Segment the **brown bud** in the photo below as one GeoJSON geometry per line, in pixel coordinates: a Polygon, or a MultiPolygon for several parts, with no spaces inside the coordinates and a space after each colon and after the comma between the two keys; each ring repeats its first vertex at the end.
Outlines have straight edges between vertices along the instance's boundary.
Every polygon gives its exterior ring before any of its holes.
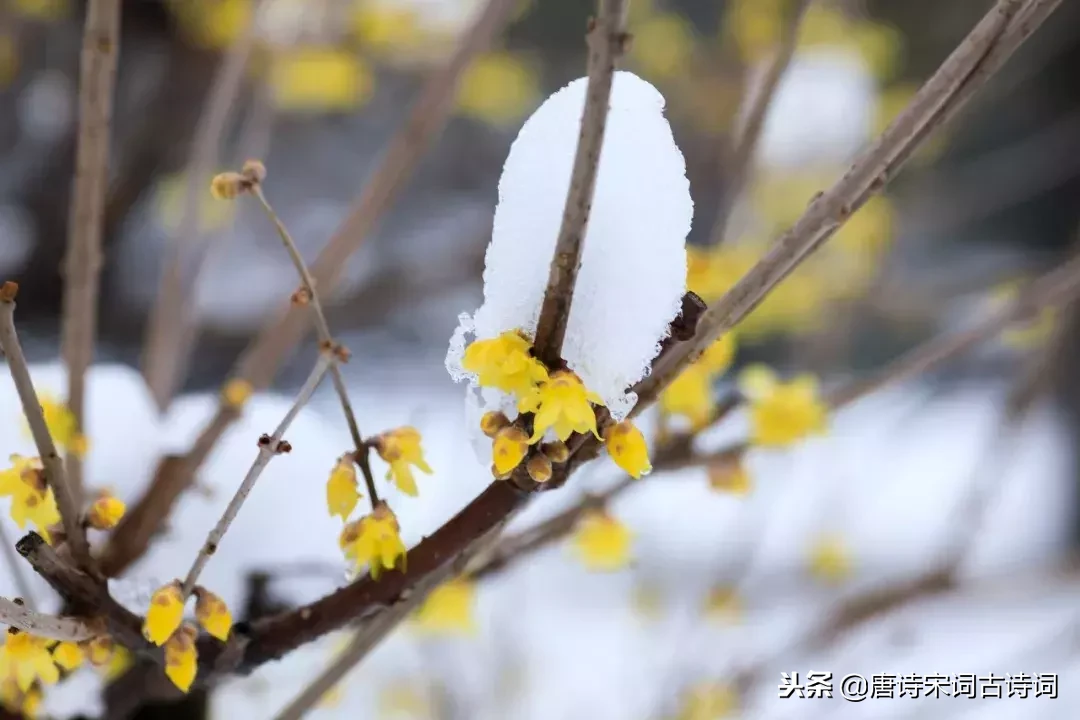
{"type": "Polygon", "coordinates": [[[335,344],[332,351],[336,358],[343,363],[347,363],[351,358],[351,350],[340,344],[335,344]]]}
{"type": "Polygon", "coordinates": [[[19,286],[16,282],[10,281],[5,281],[1,287],[0,285],[0,301],[5,302],[13,302],[18,294],[19,286]]]}
{"type": "Polygon", "coordinates": [[[494,438],[497,433],[504,428],[509,426],[510,422],[504,413],[497,411],[492,411],[484,414],[481,419],[480,426],[483,433],[490,438],[494,438]]]}
{"type": "Polygon", "coordinates": [[[249,182],[245,176],[235,172],[226,172],[216,175],[211,182],[211,194],[215,199],[224,200],[230,200],[234,199],[249,188],[249,182]]]}
{"type": "Polygon", "coordinates": [[[492,464],[490,469],[493,477],[498,480],[504,480],[508,479],[511,475],[513,471],[508,472],[501,475],[494,464],[492,464]]]}
{"type": "Polygon", "coordinates": [[[526,468],[532,480],[538,483],[545,483],[551,479],[553,471],[552,463],[550,459],[542,453],[538,453],[529,458],[526,465],[526,468]]]}
{"type": "Polygon", "coordinates": [[[554,441],[556,442],[546,443],[541,446],[542,453],[550,460],[554,463],[563,463],[567,461],[570,454],[568,446],[563,441],[554,441]]]}
{"type": "Polygon", "coordinates": [[[253,184],[258,184],[264,181],[267,175],[267,171],[265,165],[260,161],[256,159],[249,159],[244,164],[241,171],[246,180],[253,184]]]}
{"type": "Polygon", "coordinates": [[[305,287],[301,287],[292,293],[290,300],[291,304],[299,306],[305,306],[309,304],[311,299],[311,292],[305,287]]]}

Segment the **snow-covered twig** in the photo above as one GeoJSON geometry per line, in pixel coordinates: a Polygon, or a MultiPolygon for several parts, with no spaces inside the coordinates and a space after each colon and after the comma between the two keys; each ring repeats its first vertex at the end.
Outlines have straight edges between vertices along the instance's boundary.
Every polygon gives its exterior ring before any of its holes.
{"type": "MultiPolygon", "coordinates": [[[[195,278],[185,275],[189,253],[205,256],[209,244],[200,240],[200,209],[210,179],[218,162],[222,139],[242,88],[248,61],[255,43],[255,27],[261,8],[261,2],[251,10],[247,26],[230,47],[217,71],[196,128],[191,147],[191,156],[185,174],[183,211],[164,266],[156,297],[152,306],[143,343],[142,372],[158,410],[164,410],[175,393],[187,364],[186,360],[194,345],[185,329],[191,324],[192,288],[195,278]]],[[[203,263],[197,260],[194,265],[199,268],[203,263]]]]}
{"type": "Polygon", "coordinates": [[[590,20],[587,33],[588,57],[588,77],[585,103],[566,203],[550,269],[533,345],[535,354],[550,368],[557,367],[561,362],[562,347],[571,308],[596,182],[597,172],[601,155],[615,68],[629,42],[626,24],[629,0],[600,0],[597,16],[590,20]]]}
{"type": "Polygon", "coordinates": [[[796,224],[779,238],[762,259],[716,303],[704,313],[694,339],[675,346],[659,359],[651,374],[634,388],[639,398],[635,414],[654,402],[661,391],[723,333],[736,325],[804,260],[828,240],[845,221],[892,178],[917,147],[935,130],[952,117],[1057,6],[1061,0],[1000,0],[969,34],[877,140],[857,158],[841,179],[831,188],[815,198],[796,224]]]}
{"type": "Polygon", "coordinates": [[[52,487],[68,544],[76,561],[84,568],[93,567],[86,536],[80,521],[79,508],[67,476],[64,461],[60,456],[46,424],[14,323],[15,300],[19,286],[12,282],[5,282],[0,290],[0,347],[7,359],[8,367],[42,463],[48,487],[52,487]]]}
{"type": "Polygon", "coordinates": [[[731,211],[748,181],[754,156],[763,131],[767,114],[785,73],[795,54],[801,22],[812,0],[799,0],[790,11],[774,54],[759,83],[748,96],[750,103],[744,114],[741,126],[736,136],[729,166],[725,171],[726,183],[711,234],[712,245],[718,245],[724,240],[731,211]]]}
{"type": "MultiPolygon", "coordinates": [[[[68,222],[68,242],[64,264],[65,286],[61,327],[61,352],[68,369],[68,404],[80,431],[84,431],[86,373],[93,359],[96,331],[105,206],[108,179],[108,167],[113,96],[120,37],[120,0],[88,0],[83,34],[80,67],[79,119],[73,195],[68,222]]],[[[81,464],[80,459],[73,454],[69,457],[70,489],[77,504],[82,497],[81,464]]]]}
{"type": "Polygon", "coordinates": [[[287,445],[281,441],[284,434],[302,409],[306,405],[328,371],[335,366],[336,359],[330,350],[323,350],[313,369],[289,410],[271,435],[260,438],[258,454],[239,487],[218,522],[208,535],[183,584],[183,593],[186,597],[192,590],[201,572],[220,544],[263,471],[273,457],[282,452],[287,452],[287,445]]]}
{"type": "MultiPolygon", "coordinates": [[[[256,182],[252,188],[252,192],[275,227],[284,246],[299,276],[314,318],[317,335],[324,352],[336,353],[343,358],[347,357],[347,351],[336,342],[329,326],[315,282],[296,244],[288,230],[267,200],[262,190],[261,182],[256,182]]],[[[339,367],[335,362],[330,368],[331,379],[342,408],[355,449],[354,458],[361,470],[373,509],[378,503],[379,498],[370,466],[369,447],[364,441],[339,367]]]]}
{"type": "Polygon", "coordinates": [[[0,623],[14,627],[31,634],[41,637],[64,641],[77,642],[89,639],[101,634],[101,630],[95,631],[89,624],[78,618],[48,615],[35,612],[22,603],[0,596],[0,623]]]}
{"type": "MultiPolygon", "coordinates": [[[[323,294],[332,292],[348,257],[360,247],[418,165],[427,147],[443,128],[451,113],[460,79],[475,57],[489,46],[517,6],[516,0],[489,0],[472,26],[464,34],[446,64],[429,78],[398,134],[392,139],[386,153],[342,224],[312,265],[312,276],[323,294]]],[[[223,402],[185,455],[166,459],[161,463],[146,491],[128,512],[140,522],[120,523],[103,555],[102,566],[111,577],[121,573],[145,552],[155,531],[170,513],[180,495],[194,483],[196,472],[237,417],[235,409],[223,402]]],[[[288,312],[268,323],[246,349],[233,376],[246,379],[257,388],[268,386],[280,365],[303,335],[308,317],[302,308],[290,308],[288,312]]]]}

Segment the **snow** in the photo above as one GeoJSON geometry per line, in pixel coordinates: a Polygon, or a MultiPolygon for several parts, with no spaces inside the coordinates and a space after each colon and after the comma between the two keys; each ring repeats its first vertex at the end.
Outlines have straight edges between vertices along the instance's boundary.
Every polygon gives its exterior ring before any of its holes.
{"type": "MultiPolygon", "coordinates": [[[[610,111],[587,232],[563,349],[563,357],[589,388],[599,394],[617,419],[623,417],[636,400],[626,389],[643,377],[678,311],[685,288],[686,266],[685,241],[694,214],[683,160],[663,113],[664,99],[654,87],[629,72],[615,73],[610,111]]],[[[550,96],[525,123],[510,150],[499,185],[499,199],[484,271],[484,302],[473,316],[463,315],[447,356],[447,367],[455,380],[467,377],[459,365],[467,333],[481,340],[518,328],[531,335],[535,331],[567,195],[588,81],[582,77],[550,96]]]]}

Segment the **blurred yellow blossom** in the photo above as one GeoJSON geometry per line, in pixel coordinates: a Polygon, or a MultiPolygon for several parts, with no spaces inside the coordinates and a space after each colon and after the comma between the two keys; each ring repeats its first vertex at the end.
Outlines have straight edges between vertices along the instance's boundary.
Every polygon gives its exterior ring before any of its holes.
{"type": "Polygon", "coordinates": [[[0,496],[8,496],[12,500],[10,516],[22,530],[28,522],[33,523],[46,540],[50,542],[49,528],[61,522],[53,490],[47,487],[41,463],[38,458],[27,458],[13,453],[9,459],[12,464],[11,468],[0,471],[0,496]]]}
{"type": "Polygon", "coordinates": [[[414,497],[419,495],[412,467],[416,468],[426,474],[431,474],[432,470],[425,460],[421,444],[421,435],[414,427],[404,426],[382,434],[376,440],[375,446],[380,458],[391,466],[386,474],[402,492],[414,497]]]}
{"type": "Polygon", "coordinates": [[[106,677],[108,677],[108,669],[114,664],[115,660],[124,650],[123,646],[117,645],[109,635],[101,635],[90,639],[85,644],[86,655],[92,665],[98,668],[104,668],[106,677]]]}
{"type": "Polygon", "coordinates": [[[361,496],[358,490],[357,474],[351,456],[345,454],[339,458],[331,472],[326,487],[327,505],[331,516],[339,515],[344,522],[354,510],[361,496]]]}
{"type": "Polygon", "coordinates": [[[693,364],[680,373],[675,379],[660,395],[660,407],[663,412],[670,415],[676,415],[687,418],[695,429],[703,427],[709,422],[714,405],[712,385],[713,377],[706,367],[699,364],[693,364]]]}
{"type": "Polygon", "coordinates": [[[643,434],[630,420],[624,420],[609,426],[604,430],[603,437],[605,447],[609,455],[617,466],[632,477],[637,479],[650,472],[652,468],[648,455],[648,448],[643,434]]]}
{"type": "Polygon", "coordinates": [[[372,94],[375,81],[373,72],[369,65],[361,56],[349,51],[322,47],[298,47],[278,51],[272,58],[268,80],[275,104],[279,109],[289,111],[338,111],[352,109],[364,104],[372,94]]]}
{"type": "Polygon", "coordinates": [[[852,34],[852,24],[848,17],[839,9],[820,3],[812,3],[806,10],[799,28],[798,45],[801,48],[820,46],[849,46],[854,40],[852,34]]]}
{"type": "Polygon", "coordinates": [[[38,717],[43,696],[40,686],[35,685],[25,692],[20,689],[16,680],[12,677],[7,677],[0,680],[0,705],[10,713],[32,719],[38,717]]]}
{"type": "Polygon", "coordinates": [[[748,495],[752,488],[751,478],[741,457],[710,463],[706,468],[710,487],[715,491],[742,497],[748,495]]]}
{"type": "Polygon", "coordinates": [[[732,717],[736,714],[738,707],[738,694],[734,687],[726,683],[716,682],[699,683],[691,688],[684,694],[679,711],[674,720],[719,720],[723,718],[732,717]]]}
{"type": "Polygon", "coordinates": [[[143,625],[143,634],[148,640],[156,645],[163,645],[176,631],[180,626],[183,618],[185,603],[185,599],[181,591],[181,583],[177,580],[158,588],[152,595],[143,625]]]}
{"type": "Polygon", "coordinates": [[[466,348],[462,363],[464,369],[476,375],[478,384],[482,387],[491,387],[521,398],[531,394],[538,384],[548,379],[548,372],[541,362],[530,355],[531,343],[519,331],[506,331],[496,338],[475,340],[466,348]]]}
{"type": "Polygon", "coordinates": [[[525,115],[537,101],[538,85],[535,70],[516,55],[503,51],[492,51],[479,56],[471,63],[462,76],[457,96],[458,110],[463,114],[496,125],[505,125],[513,123],[525,115]]]}
{"type": "MultiPolygon", "coordinates": [[[[77,457],[83,457],[88,449],[88,440],[80,431],[78,424],[74,415],[65,403],[52,394],[40,391],[38,399],[47,428],[54,442],[61,450],[73,454],[77,457]]],[[[31,436],[29,425],[24,416],[22,424],[24,435],[31,436]]]]}
{"type": "Polygon", "coordinates": [[[625,567],[631,559],[632,534],[625,525],[602,509],[597,509],[586,512],[577,523],[573,540],[573,547],[578,557],[587,569],[595,571],[613,571],[625,567]]]}
{"type": "Polygon", "coordinates": [[[379,0],[364,0],[356,4],[352,17],[352,28],[364,50],[378,57],[393,56],[416,48],[423,36],[417,9],[379,0]]]}
{"type": "Polygon", "coordinates": [[[496,472],[500,475],[506,475],[516,468],[524,458],[528,451],[529,437],[523,430],[514,426],[504,428],[498,432],[493,440],[493,461],[496,472]]]}
{"type": "Polygon", "coordinates": [[[252,21],[254,9],[252,0],[171,0],[170,7],[177,17],[180,26],[193,43],[212,49],[224,49],[231,45],[245,30],[252,21]]]}
{"type": "Polygon", "coordinates": [[[721,375],[729,369],[735,357],[737,348],[736,337],[734,333],[728,332],[706,348],[701,357],[696,362],[701,365],[709,372],[715,375],[721,375]]]}
{"type": "Polygon", "coordinates": [[[752,338],[784,333],[807,334],[821,329],[828,318],[827,309],[833,298],[834,284],[822,271],[823,267],[819,257],[801,265],[777,286],[738,326],[738,330],[745,336],[752,338]]]}
{"type": "Polygon", "coordinates": [[[725,3],[724,26],[727,32],[735,41],[743,61],[749,63],[757,62],[774,49],[780,38],[783,21],[783,16],[787,3],[783,0],[731,0],[725,3]]]}
{"type": "Polygon", "coordinates": [[[460,577],[442,584],[430,593],[416,613],[415,620],[417,627],[425,632],[433,634],[469,634],[476,630],[474,611],[476,591],[475,583],[467,578],[460,577]]]}
{"type": "Polygon", "coordinates": [[[81,666],[85,660],[86,656],[84,650],[78,643],[66,641],[63,641],[56,644],[51,651],[52,659],[58,666],[66,671],[71,671],[81,666]]]}
{"type": "Polygon", "coordinates": [[[824,432],[827,426],[828,408],[821,399],[817,379],[809,375],[800,375],[787,382],[781,382],[770,369],[759,365],[747,368],[740,376],[740,390],[747,396],[750,406],[752,441],[755,445],[767,447],[786,447],[810,435],[824,432]]]}
{"type": "Polygon", "coordinates": [[[602,399],[587,389],[575,373],[563,369],[552,374],[548,380],[542,383],[519,401],[518,408],[520,412],[535,412],[533,433],[529,443],[539,442],[549,428],[553,428],[559,441],[566,441],[573,432],[584,434],[590,432],[600,439],[596,424],[595,412],[591,404],[603,405],[602,399]]]}
{"type": "MultiPolygon", "coordinates": [[[[122,675],[133,665],[134,661],[131,652],[122,646],[115,646],[102,663],[95,663],[107,682],[111,682],[122,675]]],[[[91,655],[91,660],[93,663],[93,658],[91,655]]]]}
{"type": "Polygon", "coordinates": [[[72,5],[72,0],[11,0],[7,5],[15,14],[28,18],[48,22],[52,22],[64,19],[70,16],[72,5]]]}
{"type": "Polygon", "coordinates": [[[227,640],[232,627],[232,619],[231,612],[222,598],[203,587],[197,585],[193,591],[196,598],[195,616],[198,622],[210,635],[223,642],[227,640]]]}
{"type": "Polygon", "coordinates": [[[900,31],[891,25],[867,21],[860,21],[855,23],[850,32],[864,62],[879,82],[887,82],[895,76],[899,68],[902,56],[903,44],[900,31]]]}
{"type": "Polygon", "coordinates": [[[809,550],[808,562],[810,575],[818,580],[828,584],[837,584],[847,579],[852,574],[853,562],[849,550],[843,538],[839,535],[830,533],[822,535],[815,539],[809,550]]]}
{"type": "MultiPolygon", "coordinates": [[[[1053,333],[1057,320],[1057,310],[1052,306],[1045,306],[1036,312],[1034,317],[1014,322],[1000,334],[1001,341],[1005,346],[1018,350],[1025,350],[1040,346],[1048,340],[1053,333]]],[[[1015,301],[1019,294],[1023,285],[1023,281],[1011,280],[998,285],[990,291],[990,308],[996,310],[1007,304],[1015,301]]]]}
{"type": "MultiPolygon", "coordinates": [[[[162,227],[174,233],[179,227],[185,211],[187,188],[187,180],[185,174],[176,174],[159,181],[157,186],[156,197],[158,216],[162,227]]],[[[199,220],[199,232],[206,233],[223,229],[231,225],[235,214],[235,208],[232,204],[215,202],[213,197],[207,197],[200,191],[194,201],[199,220]]]]}
{"type": "Polygon", "coordinates": [[[87,522],[90,527],[100,530],[108,530],[114,528],[126,513],[126,505],[123,501],[108,493],[102,493],[91,505],[87,513],[87,522]]]}
{"type": "Polygon", "coordinates": [[[634,39],[630,49],[630,56],[646,77],[661,80],[673,78],[687,73],[692,59],[694,47],[694,37],[692,29],[688,21],[677,13],[667,12],[650,15],[629,27],[634,39]]]}
{"type": "Polygon", "coordinates": [[[25,694],[36,680],[47,686],[56,683],[59,678],[59,671],[48,649],[51,640],[30,634],[14,628],[9,628],[4,636],[4,643],[0,650],[0,678],[13,678],[21,691],[25,694]]]}
{"type": "Polygon", "coordinates": [[[396,681],[391,683],[380,686],[378,704],[380,717],[389,718],[432,718],[436,716],[433,704],[427,694],[420,689],[417,683],[396,681]]]}
{"type": "Polygon", "coordinates": [[[640,617],[647,620],[656,620],[662,615],[664,607],[664,598],[660,587],[655,583],[642,581],[635,584],[631,596],[631,606],[634,612],[640,617]]]}
{"type": "Polygon", "coordinates": [[[165,666],[165,674],[173,684],[185,694],[189,691],[197,674],[197,655],[196,644],[197,632],[196,628],[190,625],[181,625],[164,644],[165,666]]]}
{"type": "Polygon", "coordinates": [[[718,585],[710,589],[705,601],[704,614],[710,620],[725,623],[735,623],[741,619],[744,611],[743,602],[735,587],[728,585],[718,585]]]}
{"type": "Polygon", "coordinates": [[[358,569],[367,565],[371,576],[377,580],[383,569],[392,569],[399,565],[404,569],[407,551],[400,537],[400,530],[396,517],[387,504],[383,501],[373,509],[372,513],[346,525],[341,532],[339,543],[347,558],[352,559],[358,569]]]}
{"type": "Polygon", "coordinates": [[[232,378],[226,382],[222,389],[221,398],[225,405],[233,409],[238,410],[244,406],[253,394],[254,388],[250,382],[241,378],[232,378]]]}

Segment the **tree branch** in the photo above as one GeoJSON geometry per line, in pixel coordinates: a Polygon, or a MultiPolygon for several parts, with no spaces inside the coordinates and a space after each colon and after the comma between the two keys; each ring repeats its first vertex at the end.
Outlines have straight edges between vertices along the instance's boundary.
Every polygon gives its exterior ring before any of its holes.
{"type": "Polygon", "coordinates": [[[330,351],[324,350],[293,404],[270,437],[260,439],[258,455],[246,475],[218,522],[209,534],[186,577],[182,589],[184,597],[191,593],[201,572],[217,549],[263,471],[273,457],[281,452],[289,452],[282,444],[283,435],[309,400],[326,374],[334,365],[336,360],[330,351]]]}
{"type": "Polygon", "coordinates": [[[89,623],[81,619],[73,617],[48,615],[35,612],[19,602],[0,597],[0,622],[36,636],[63,641],[77,642],[89,639],[102,634],[102,630],[96,629],[89,623]]]}
{"type": "Polygon", "coordinates": [[[46,424],[14,323],[15,298],[19,287],[13,282],[5,282],[0,290],[0,346],[8,362],[8,367],[42,463],[48,487],[52,487],[68,544],[77,563],[86,569],[93,566],[85,533],[80,521],[79,508],[65,471],[64,461],[59,455],[46,424]]]}
{"type": "MultiPolygon", "coordinates": [[[[120,36],[120,0],[88,0],[80,66],[79,123],[73,196],[68,225],[68,243],[64,266],[65,286],[61,327],[61,349],[68,371],[68,404],[80,432],[84,432],[86,373],[93,359],[96,331],[100,273],[102,262],[102,238],[108,178],[109,147],[114,85],[120,36]]],[[[76,505],[81,503],[82,491],[81,460],[72,453],[68,459],[71,498],[76,505]]]]}
{"type": "Polygon", "coordinates": [[[551,369],[561,365],[561,351],[572,303],[593,198],[609,108],[615,66],[630,42],[626,24],[629,0],[600,0],[597,18],[590,19],[586,37],[588,48],[588,76],[585,102],[566,203],[550,269],[533,345],[535,354],[551,369]]]}
{"type": "Polygon", "coordinates": [[[985,16],[877,140],[855,160],[843,177],[829,190],[816,197],[796,224],[778,239],[762,259],[703,316],[693,340],[676,346],[660,358],[652,373],[634,388],[640,398],[632,414],[637,414],[657,398],[659,393],[712,343],[754,309],[789,273],[826,241],[872,195],[880,190],[932,131],[950,119],[1054,9],[1061,0],[998,0],[993,9],[985,16]]]}

